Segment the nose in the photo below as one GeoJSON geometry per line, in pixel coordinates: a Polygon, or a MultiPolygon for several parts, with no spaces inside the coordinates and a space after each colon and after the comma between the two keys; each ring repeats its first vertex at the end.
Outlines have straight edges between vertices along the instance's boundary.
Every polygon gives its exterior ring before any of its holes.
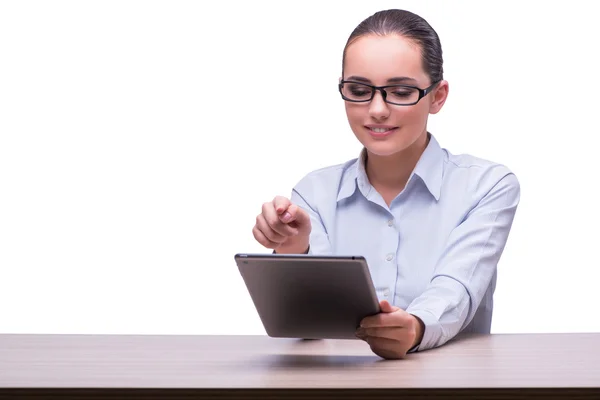
{"type": "Polygon", "coordinates": [[[377,120],[384,120],[388,118],[390,113],[390,110],[387,103],[385,102],[382,93],[377,90],[374,96],[370,103],[369,108],[369,115],[373,118],[377,120]]]}

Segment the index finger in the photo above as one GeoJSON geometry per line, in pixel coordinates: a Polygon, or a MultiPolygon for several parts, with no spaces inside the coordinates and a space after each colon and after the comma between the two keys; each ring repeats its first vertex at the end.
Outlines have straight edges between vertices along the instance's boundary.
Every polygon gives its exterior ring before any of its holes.
{"type": "Polygon", "coordinates": [[[361,320],[360,327],[364,328],[391,327],[403,327],[407,325],[407,320],[406,316],[402,313],[398,312],[392,313],[381,313],[374,315],[366,317],[361,320]]]}
{"type": "Polygon", "coordinates": [[[273,204],[277,214],[280,215],[285,211],[286,211],[291,204],[291,201],[285,197],[281,196],[276,196],[273,200],[273,204]]]}

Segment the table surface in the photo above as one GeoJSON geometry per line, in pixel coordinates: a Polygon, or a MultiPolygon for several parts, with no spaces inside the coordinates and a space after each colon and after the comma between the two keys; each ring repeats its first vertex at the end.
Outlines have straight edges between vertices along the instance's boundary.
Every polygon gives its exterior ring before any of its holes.
{"type": "Polygon", "coordinates": [[[0,335],[0,388],[46,387],[53,388],[117,387],[122,388],[342,388],[438,388],[535,387],[600,387],[600,333],[582,334],[503,334],[463,336],[439,348],[413,354],[402,360],[384,360],[373,354],[365,342],[357,340],[310,340],[280,339],[263,336],[202,336],[74,335],[0,335]]]}
{"type": "Polygon", "coordinates": [[[263,336],[202,336],[86,335],[0,335],[0,388],[87,388],[92,387],[123,388],[412,388],[593,387],[600,387],[600,334],[514,334],[466,335],[439,348],[413,354],[402,360],[384,360],[373,354],[365,342],[357,340],[310,340],[280,339],[263,336]]]}

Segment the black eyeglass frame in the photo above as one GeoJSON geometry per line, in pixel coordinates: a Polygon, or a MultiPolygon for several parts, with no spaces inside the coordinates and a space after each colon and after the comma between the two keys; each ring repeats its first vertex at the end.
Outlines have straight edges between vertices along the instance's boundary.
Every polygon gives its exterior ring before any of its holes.
{"type": "Polygon", "coordinates": [[[374,98],[375,92],[379,90],[385,103],[401,106],[409,106],[417,104],[421,99],[431,92],[434,88],[442,80],[435,81],[428,87],[424,89],[415,86],[398,84],[394,85],[378,86],[371,85],[366,83],[357,81],[349,80],[342,80],[338,85],[339,92],[344,100],[357,103],[370,102],[374,98]],[[401,104],[388,101],[386,97],[388,93],[384,90],[391,87],[400,87],[405,88],[416,89],[419,93],[419,97],[415,102],[411,103],[405,103],[401,104]],[[365,100],[353,100],[346,97],[343,93],[342,88],[345,83],[351,83],[358,84],[372,88],[370,98],[365,100]]]}

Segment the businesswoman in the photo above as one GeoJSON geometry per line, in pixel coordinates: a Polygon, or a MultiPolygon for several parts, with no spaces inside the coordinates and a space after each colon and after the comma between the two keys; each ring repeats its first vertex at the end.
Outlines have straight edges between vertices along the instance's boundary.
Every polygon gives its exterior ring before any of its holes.
{"type": "Polygon", "coordinates": [[[253,228],[253,235],[258,242],[277,253],[336,254],[360,254],[367,259],[381,307],[381,313],[364,319],[355,335],[367,342],[375,354],[388,359],[402,358],[412,352],[441,346],[460,332],[490,333],[497,265],[506,243],[520,197],[520,187],[516,176],[504,165],[465,154],[457,155],[442,147],[427,128],[428,116],[440,112],[448,96],[450,86],[444,78],[441,43],[434,29],[421,17],[405,10],[384,10],[362,21],[351,34],[344,49],[339,91],[344,104],[350,128],[364,148],[356,159],[308,173],[293,189],[290,198],[279,196],[264,204],[253,228]]]}

